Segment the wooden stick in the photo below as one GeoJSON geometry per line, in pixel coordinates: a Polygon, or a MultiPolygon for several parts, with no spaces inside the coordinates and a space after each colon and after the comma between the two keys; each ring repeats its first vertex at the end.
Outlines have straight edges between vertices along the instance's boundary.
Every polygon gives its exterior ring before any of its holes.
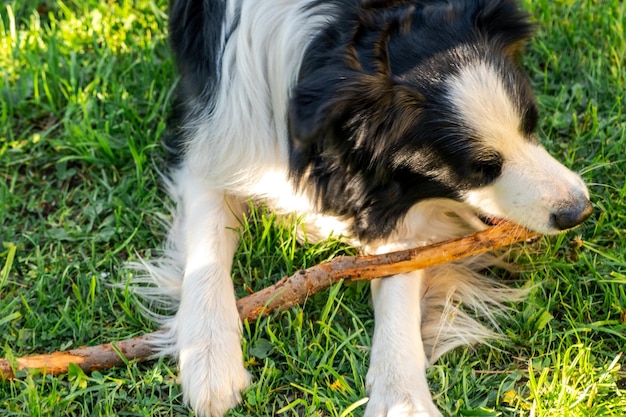
{"type": "MultiPolygon", "coordinates": [[[[127,361],[132,359],[143,360],[150,357],[154,352],[150,345],[149,340],[157,331],[149,334],[138,336],[118,342],[113,342],[91,347],[81,347],[66,351],[59,351],[47,354],[34,355],[16,358],[16,370],[41,370],[47,374],[56,375],[66,373],[70,363],[76,364],[86,372],[94,371],[122,365],[127,361]]],[[[10,360],[0,358],[0,380],[17,378],[10,360]]]]}
{"type": "MultiPolygon", "coordinates": [[[[480,232],[465,237],[414,249],[404,250],[381,255],[361,256],[343,256],[298,272],[290,277],[286,277],[269,287],[238,300],[237,305],[241,319],[251,321],[275,311],[287,309],[302,303],[311,295],[343,280],[347,282],[369,280],[431,267],[508,246],[520,242],[535,239],[540,235],[512,223],[504,222],[480,232]]],[[[128,360],[144,360],[155,354],[148,340],[160,332],[156,332],[124,340],[91,347],[82,347],[67,351],[16,358],[13,365],[8,359],[0,359],[0,379],[12,379],[16,377],[14,367],[18,370],[39,369],[46,373],[55,375],[67,372],[70,363],[74,363],[87,372],[123,365],[128,360]]]]}

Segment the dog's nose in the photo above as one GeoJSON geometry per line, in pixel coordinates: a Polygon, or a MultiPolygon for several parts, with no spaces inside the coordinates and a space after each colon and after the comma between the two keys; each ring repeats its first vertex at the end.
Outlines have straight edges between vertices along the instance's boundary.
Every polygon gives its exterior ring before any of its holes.
{"type": "Polygon", "coordinates": [[[593,208],[591,203],[588,199],[584,198],[577,202],[577,204],[569,204],[558,211],[552,214],[552,222],[555,228],[562,230],[566,230],[577,226],[583,222],[592,214],[593,208]]]}

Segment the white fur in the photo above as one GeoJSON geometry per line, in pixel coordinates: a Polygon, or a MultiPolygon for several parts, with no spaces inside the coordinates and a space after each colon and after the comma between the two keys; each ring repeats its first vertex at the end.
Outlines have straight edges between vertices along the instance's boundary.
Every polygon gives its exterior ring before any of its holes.
{"type": "Polygon", "coordinates": [[[423,297],[427,279],[425,271],[416,271],[409,274],[404,274],[372,282],[372,291],[375,315],[375,328],[368,372],[366,382],[370,398],[364,417],[405,416],[418,417],[441,416],[431,399],[425,372],[427,364],[427,360],[421,335],[422,314],[419,300],[423,297]]]}
{"type": "Polygon", "coordinates": [[[287,111],[289,92],[296,80],[303,54],[309,41],[322,22],[319,15],[302,13],[302,10],[309,1],[270,0],[272,1],[241,1],[241,20],[225,47],[222,59],[222,75],[214,112],[197,121],[192,139],[188,145],[189,153],[186,162],[193,172],[209,181],[214,185],[229,188],[248,196],[255,192],[246,188],[257,186],[258,174],[271,170],[285,170],[287,166],[287,111]]]}
{"type": "MultiPolygon", "coordinates": [[[[178,354],[180,377],[185,399],[200,416],[221,416],[241,400],[240,392],[249,384],[249,376],[243,365],[240,341],[240,325],[230,273],[237,242],[235,230],[249,198],[265,200],[283,212],[312,212],[312,204],[295,193],[286,178],[287,154],[286,122],[288,91],[295,80],[305,46],[320,22],[302,13],[303,2],[278,1],[258,1],[229,2],[223,34],[230,32],[234,14],[240,8],[240,22],[225,45],[221,60],[222,74],[214,112],[210,114],[200,108],[196,122],[187,126],[187,156],[182,167],[171,175],[169,190],[177,206],[164,257],[153,262],[145,262],[143,267],[175,306],[177,312],[174,317],[159,318],[166,332],[154,338],[153,342],[162,354],[178,354]]],[[[332,232],[327,226],[311,227],[325,234],[332,232]]],[[[154,297],[155,291],[143,288],[138,292],[154,297]]],[[[147,280],[139,277],[138,282],[142,285],[147,280]]],[[[164,297],[156,295],[157,301],[162,302],[164,297]]]]}

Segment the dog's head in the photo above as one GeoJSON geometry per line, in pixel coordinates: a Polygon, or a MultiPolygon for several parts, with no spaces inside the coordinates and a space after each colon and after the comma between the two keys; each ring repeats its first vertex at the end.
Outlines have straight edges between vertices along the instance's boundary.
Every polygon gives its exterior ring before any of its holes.
{"type": "Polygon", "coordinates": [[[518,66],[516,59],[532,29],[513,1],[489,2],[399,2],[391,8],[380,8],[375,0],[355,14],[347,14],[319,37],[305,56],[302,72],[291,103],[290,123],[291,135],[290,164],[295,177],[302,182],[311,183],[323,209],[354,217],[356,233],[363,239],[381,238],[391,232],[398,220],[416,203],[431,198],[449,198],[466,203],[485,216],[507,219],[543,233],[555,233],[578,225],[591,214],[591,205],[586,187],[581,178],[551,157],[539,143],[535,134],[538,117],[537,108],[528,80],[518,66]],[[341,32],[344,27],[354,27],[351,33],[341,32]]]}
{"type": "Polygon", "coordinates": [[[590,216],[592,210],[587,189],[581,178],[558,162],[540,145],[534,132],[537,116],[534,103],[523,98],[524,94],[520,90],[523,81],[514,81],[507,86],[511,74],[487,63],[478,63],[465,68],[449,81],[447,96],[456,114],[468,128],[482,155],[474,163],[472,170],[486,180],[458,193],[460,199],[474,207],[479,213],[511,220],[542,233],[555,233],[577,226],[590,216]]]}

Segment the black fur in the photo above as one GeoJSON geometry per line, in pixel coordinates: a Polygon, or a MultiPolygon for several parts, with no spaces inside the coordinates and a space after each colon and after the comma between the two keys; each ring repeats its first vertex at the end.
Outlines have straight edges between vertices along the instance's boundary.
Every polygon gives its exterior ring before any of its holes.
{"type": "Polygon", "coordinates": [[[181,80],[179,87],[182,96],[188,99],[212,93],[218,80],[219,68],[217,64],[222,53],[221,25],[214,23],[223,22],[225,15],[225,4],[219,1],[203,0],[186,1],[174,0],[171,5],[169,27],[172,49],[175,53],[181,80]]]}
{"type": "MultiPolygon", "coordinates": [[[[176,165],[181,162],[185,151],[186,135],[180,128],[187,120],[195,120],[202,114],[210,113],[213,105],[213,100],[220,78],[221,63],[220,59],[223,53],[223,48],[229,37],[222,39],[222,23],[226,16],[225,2],[210,0],[172,0],[170,7],[169,29],[171,46],[174,51],[180,77],[175,102],[168,121],[168,130],[162,141],[169,154],[171,164],[176,165]]],[[[229,33],[237,27],[239,15],[237,12],[229,33]]]]}

